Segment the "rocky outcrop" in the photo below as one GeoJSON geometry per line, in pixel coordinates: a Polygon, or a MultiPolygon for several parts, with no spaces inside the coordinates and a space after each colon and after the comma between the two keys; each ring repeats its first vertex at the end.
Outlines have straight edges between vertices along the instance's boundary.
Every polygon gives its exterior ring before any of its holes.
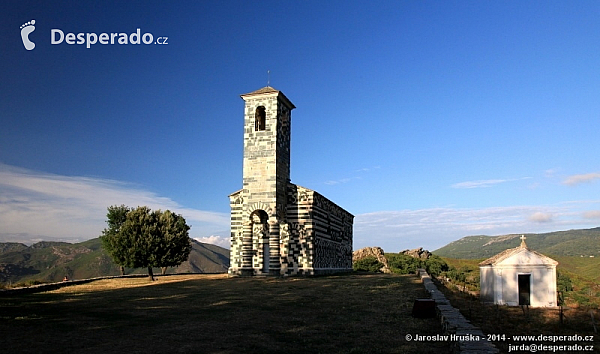
{"type": "Polygon", "coordinates": [[[415,258],[423,259],[424,260],[429,259],[432,255],[432,253],[427,250],[424,250],[422,247],[410,250],[407,249],[399,253],[411,256],[415,258]]]}
{"type": "Polygon", "coordinates": [[[387,259],[385,258],[383,249],[379,247],[366,247],[361,249],[360,249],[353,252],[352,262],[355,262],[359,260],[370,256],[375,257],[378,261],[384,265],[380,270],[381,272],[386,273],[391,273],[388,264],[387,259]]]}

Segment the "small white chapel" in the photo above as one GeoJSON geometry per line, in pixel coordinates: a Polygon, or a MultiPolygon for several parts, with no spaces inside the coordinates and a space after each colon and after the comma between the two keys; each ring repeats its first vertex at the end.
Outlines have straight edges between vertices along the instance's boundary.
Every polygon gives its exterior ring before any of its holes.
{"type": "Polygon", "coordinates": [[[525,305],[533,307],[557,307],[556,267],[559,262],[528,248],[525,242],[526,237],[522,234],[520,247],[508,249],[480,263],[480,301],[485,303],[514,306],[525,305]]]}

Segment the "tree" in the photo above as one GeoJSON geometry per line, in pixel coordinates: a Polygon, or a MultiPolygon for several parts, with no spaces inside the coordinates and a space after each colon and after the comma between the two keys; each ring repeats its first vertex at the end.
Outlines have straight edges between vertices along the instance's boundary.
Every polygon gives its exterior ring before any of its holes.
{"type": "Polygon", "coordinates": [[[122,237],[118,237],[121,227],[125,223],[128,213],[133,209],[125,206],[126,205],[116,206],[117,205],[108,207],[107,220],[108,228],[103,230],[102,236],[100,237],[103,247],[111,256],[116,264],[120,266],[121,275],[124,275],[124,267],[127,262],[127,254],[126,249],[122,244],[122,237]]]}
{"type": "Polygon", "coordinates": [[[186,223],[183,217],[168,210],[159,215],[160,234],[162,235],[162,245],[158,250],[157,259],[158,263],[162,269],[162,275],[166,273],[167,267],[174,267],[179,265],[183,262],[187,260],[191,249],[191,244],[188,235],[188,231],[190,228],[186,223]]]}
{"type": "Polygon", "coordinates": [[[122,205],[108,207],[107,220],[108,228],[103,230],[103,234],[100,238],[105,249],[111,256],[116,264],[120,265],[123,273],[123,267],[135,268],[147,267],[150,279],[154,280],[152,267],[162,267],[164,272],[168,266],[177,266],[187,259],[191,250],[191,244],[188,233],[189,227],[182,216],[167,210],[163,212],[159,210],[153,211],[145,206],[134,209],[122,205]]]}

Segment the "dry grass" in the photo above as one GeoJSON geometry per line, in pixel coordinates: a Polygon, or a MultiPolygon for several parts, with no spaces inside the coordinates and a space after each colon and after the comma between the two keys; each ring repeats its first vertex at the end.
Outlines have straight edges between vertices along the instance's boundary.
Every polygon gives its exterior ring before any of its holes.
{"type": "Polygon", "coordinates": [[[150,353],[438,353],[448,351],[448,343],[422,343],[408,342],[403,338],[407,334],[434,335],[441,332],[437,319],[415,319],[410,316],[414,298],[428,297],[420,281],[414,276],[369,274],[302,278],[228,278],[222,275],[189,275],[161,277],[153,283],[144,278],[103,280],[44,293],[0,298],[0,348],[11,353],[150,353]]]}

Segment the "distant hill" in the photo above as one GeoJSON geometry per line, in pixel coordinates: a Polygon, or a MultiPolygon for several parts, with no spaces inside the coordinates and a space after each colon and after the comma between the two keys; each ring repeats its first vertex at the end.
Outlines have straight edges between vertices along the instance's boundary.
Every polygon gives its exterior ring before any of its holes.
{"type": "MultiPolygon", "coordinates": [[[[538,234],[525,234],[528,247],[543,254],[550,256],[579,256],[590,257],[588,256],[600,257],[600,226],[599,228],[562,231],[538,234]]],[[[488,258],[504,250],[519,246],[521,233],[499,236],[470,236],[462,238],[432,252],[437,255],[450,258],[465,259],[471,259],[488,258]]]]}
{"type": "MultiPolygon", "coordinates": [[[[40,242],[29,246],[19,243],[0,243],[0,283],[13,283],[31,280],[50,282],[62,280],[66,274],[72,279],[82,279],[101,276],[121,274],[119,269],[101,246],[100,238],[96,238],[80,243],[73,244],[64,242],[40,242]]],[[[229,250],[211,244],[207,244],[192,240],[192,248],[188,260],[175,268],[169,268],[168,273],[219,273],[226,272],[229,266],[229,250]]],[[[126,269],[126,274],[145,273],[146,269],[126,269]]],[[[156,274],[160,274],[160,270],[156,270],[156,274]]]]}

